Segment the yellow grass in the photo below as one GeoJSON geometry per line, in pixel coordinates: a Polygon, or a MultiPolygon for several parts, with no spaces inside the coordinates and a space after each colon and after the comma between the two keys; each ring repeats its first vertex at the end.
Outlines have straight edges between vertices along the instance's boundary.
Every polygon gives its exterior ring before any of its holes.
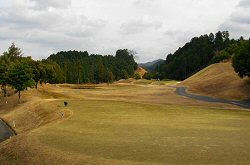
{"type": "Polygon", "coordinates": [[[194,75],[183,82],[180,85],[189,87],[189,91],[196,93],[199,93],[207,95],[214,97],[231,99],[242,100],[249,100],[250,98],[250,85],[248,82],[247,78],[245,79],[241,79],[234,71],[231,63],[221,63],[217,64],[213,64],[194,75]]]}
{"type": "Polygon", "coordinates": [[[139,68],[134,72],[137,73],[142,77],[147,73],[147,71],[141,67],[137,67],[139,68]]]}

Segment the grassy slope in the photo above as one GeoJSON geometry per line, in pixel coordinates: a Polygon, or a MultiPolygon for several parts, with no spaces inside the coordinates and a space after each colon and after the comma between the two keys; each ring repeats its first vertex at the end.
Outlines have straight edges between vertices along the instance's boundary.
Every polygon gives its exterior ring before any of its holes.
{"type": "Polygon", "coordinates": [[[250,98],[250,85],[249,80],[245,79],[241,79],[234,71],[232,65],[231,67],[231,63],[219,63],[217,64],[213,64],[194,75],[183,82],[179,85],[186,86],[188,86],[190,92],[199,93],[207,95],[214,97],[231,99],[242,100],[249,100],[250,98]]]}
{"type": "Polygon", "coordinates": [[[136,71],[134,72],[137,73],[142,77],[148,72],[143,68],[142,67],[138,67],[136,71]]]}
{"type": "MultiPolygon", "coordinates": [[[[63,95],[57,94],[52,92],[48,92],[42,88],[39,92],[34,89],[30,90],[21,92],[21,99],[23,103],[19,105],[17,99],[17,94],[10,97],[6,99],[4,99],[0,102],[0,112],[1,118],[2,118],[9,122],[10,125],[12,125],[12,121],[15,121],[16,125],[15,131],[19,134],[19,133],[23,133],[40,127],[48,123],[50,123],[59,119],[61,117],[58,114],[63,106],[63,105],[59,106],[54,104],[50,104],[50,102],[53,102],[56,98],[56,100],[62,98],[63,95]],[[7,104],[4,102],[7,100],[7,104]]],[[[70,116],[70,112],[66,112],[66,116],[70,116]]]]}

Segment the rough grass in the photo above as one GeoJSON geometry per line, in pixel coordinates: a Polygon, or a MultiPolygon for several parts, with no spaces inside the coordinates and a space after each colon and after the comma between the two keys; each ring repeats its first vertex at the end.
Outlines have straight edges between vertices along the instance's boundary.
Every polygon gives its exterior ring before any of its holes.
{"type": "Polygon", "coordinates": [[[179,82],[178,81],[170,80],[164,80],[162,81],[155,81],[151,84],[156,85],[171,85],[169,86],[174,85],[175,85],[179,82]]]}
{"type": "Polygon", "coordinates": [[[152,83],[152,81],[143,79],[135,81],[134,80],[134,84],[141,85],[147,85],[152,83]]]}

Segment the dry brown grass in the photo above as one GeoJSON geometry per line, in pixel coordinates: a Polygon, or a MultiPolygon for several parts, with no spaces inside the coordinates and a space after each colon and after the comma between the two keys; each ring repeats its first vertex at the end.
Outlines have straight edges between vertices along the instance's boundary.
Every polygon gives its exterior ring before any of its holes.
{"type": "Polygon", "coordinates": [[[138,68],[135,73],[138,73],[142,78],[147,72],[147,71],[141,67],[138,67],[138,68]]]}
{"type": "Polygon", "coordinates": [[[189,78],[180,84],[182,86],[188,86],[190,92],[198,93],[214,97],[231,99],[242,100],[249,100],[250,98],[250,85],[247,80],[248,79],[241,79],[234,71],[231,63],[219,63],[217,64],[213,64],[189,78]]]}
{"type": "Polygon", "coordinates": [[[10,142],[4,142],[1,144],[0,155],[0,165],[15,165],[40,164],[53,165],[57,164],[74,165],[84,164],[85,165],[112,165],[110,164],[118,165],[116,164],[123,165],[146,165],[151,163],[142,162],[142,163],[125,160],[106,159],[98,157],[89,156],[73,152],[67,152],[42,144],[37,137],[31,134],[23,134],[11,139],[11,145],[10,142]]]}
{"type": "MultiPolygon", "coordinates": [[[[16,95],[7,98],[8,103],[2,102],[0,104],[1,109],[0,113],[2,118],[7,121],[9,125],[13,126],[12,122],[15,121],[16,125],[15,131],[19,134],[19,133],[23,133],[34,129],[51,122],[58,120],[60,117],[60,111],[63,106],[63,99],[61,106],[53,104],[51,104],[52,101],[64,98],[68,98],[62,94],[51,91],[49,93],[49,89],[53,86],[46,86],[48,87],[42,88],[38,91],[34,89],[27,91],[22,92],[21,95],[22,104],[18,104],[17,97],[16,95]]],[[[65,115],[69,117],[70,113],[68,110],[65,115]]]]}
{"type": "MultiPolygon", "coordinates": [[[[229,129],[231,121],[235,122],[233,127],[242,127],[241,120],[242,116],[247,123],[247,114],[242,115],[238,115],[237,111],[228,111],[228,109],[239,110],[239,107],[225,104],[217,104],[198,101],[175,95],[174,89],[161,84],[138,81],[136,84],[132,79],[118,82],[111,85],[101,84],[96,89],[71,89],[76,85],[45,85],[39,88],[38,93],[35,89],[23,92],[22,97],[23,104],[17,105],[17,96],[15,95],[8,98],[9,104],[7,106],[0,102],[0,114],[5,120],[10,122],[15,120],[17,125],[15,129],[19,135],[0,144],[0,164],[100,164],[148,164],[143,161],[143,156],[138,153],[134,157],[141,162],[131,161],[131,159],[122,160],[124,159],[107,158],[86,155],[83,148],[82,153],[72,152],[63,149],[52,147],[53,141],[63,141],[62,137],[69,138],[68,134],[77,134],[77,138],[82,138],[75,129],[80,128],[88,130],[90,127],[86,126],[85,120],[93,121],[87,115],[91,114],[96,117],[91,128],[99,130],[98,122],[105,121],[112,127],[116,127],[116,123],[112,124],[111,120],[106,121],[105,118],[129,117],[130,115],[130,122],[149,122],[144,125],[140,124],[137,126],[142,126],[146,132],[140,132],[140,129],[134,131],[134,137],[131,137],[136,147],[137,143],[142,143],[138,139],[145,140],[145,145],[150,144],[151,140],[144,139],[140,133],[147,133],[147,129],[153,128],[151,131],[161,135],[156,135],[152,134],[152,138],[160,138],[164,136],[173,136],[176,143],[180,140],[179,133],[176,129],[175,124],[182,128],[183,138],[189,133],[189,129],[196,128],[200,129],[206,119],[208,124],[214,122],[214,117],[218,118],[217,122],[223,125],[225,117],[228,117],[225,128],[229,129]],[[96,113],[96,108],[107,111],[116,104],[122,107],[130,106],[126,112],[126,108],[121,111],[119,115],[114,112],[110,113],[96,113]],[[86,105],[89,109],[89,113],[74,112],[73,115],[72,111],[79,110],[86,105]],[[53,134],[53,136],[46,135],[47,129],[57,129],[58,133],[53,134]],[[38,138],[43,136],[50,138],[57,135],[52,141],[45,142],[38,138]],[[69,104],[75,109],[66,108],[62,105],[64,100],[69,101],[69,104]],[[77,127],[72,127],[73,132],[63,130],[71,129],[69,124],[65,123],[71,123],[77,127]],[[60,111],[65,111],[65,119],[60,118],[60,111]],[[66,125],[70,127],[62,129],[61,125],[66,125]],[[164,127],[157,127],[163,123],[167,124],[164,127]],[[182,124],[173,119],[178,118],[182,124]],[[191,124],[186,131],[187,123],[191,124]],[[201,117],[208,114],[209,118],[201,117]],[[160,130],[165,128],[165,133],[160,130]],[[107,115],[106,117],[101,116],[102,114],[107,115]],[[157,123],[150,123],[151,120],[157,123]],[[172,129],[166,129],[168,127],[174,128],[172,129]],[[146,113],[148,118],[144,117],[146,113]],[[176,135],[170,133],[173,131],[176,135]],[[215,111],[218,115],[213,114],[215,111]],[[132,108],[136,108],[134,112],[132,108]],[[191,123],[194,123],[194,128],[191,123]]],[[[178,154],[176,156],[172,154],[168,155],[169,161],[166,158],[166,162],[177,162],[184,163],[179,159],[178,154]]],[[[219,131],[209,124],[207,125],[209,130],[203,129],[205,135],[213,129],[219,131]]],[[[154,155],[149,153],[148,159],[152,159],[151,165],[155,160],[154,155]]],[[[144,145],[138,145],[138,149],[143,151],[144,145]]],[[[112,141],[107,135],[104,142],[112,141]]],[[[83,141],[79,141],[79,146],[85,146],[83,141]]],[[[127,123],[127,129],[130,130],[131,123],[127,123]]],[[[181,143],[178,152],[182,153],[181,143]]],[[[171,137],[169,143],[171,149],[172,140],[171,137]]],[[[103,137],[101,136],[93,137],[90,139],[103,137]]],[[[124,149],[126,149],[126,145],[121,145],[124,149]]],[[[147,151],[150,151],[150,146],[148,146],[147,151]]],[[[123,148],[118,151],[123,153],[123,148]]],[[[189,146],[186,150],[192,150],[189,146]]],[[[155,150],[160,153],[156,146],[155,150]]],[[[233,144],[235,139],[231,138],[233,144]]],[[[113,110],[119,110],[119,107],[113,110]]],[[[118,122],[124,122],[122,119],[118,122]]],[[[247,131],[248,127],[243,129],[247,131]]],[[[166,149],[161,152],[165,153],[166,149]]],[[[203,143],[202,139],[199,143],[203,143]]],[[[174,151],[174,147],[170,150],[174,151]]],[[[204,158],[204,162],[208,161],[204,158]]],[[[98,145],[103,145],[99,142],[98,145]]],[[[64,143],[62,145],[69,145],[64,143]]],[[[76,142],[72,141],[72,144],[76,142]]],[[[98,150],[93,152],[99,152],[98,150]]]]}

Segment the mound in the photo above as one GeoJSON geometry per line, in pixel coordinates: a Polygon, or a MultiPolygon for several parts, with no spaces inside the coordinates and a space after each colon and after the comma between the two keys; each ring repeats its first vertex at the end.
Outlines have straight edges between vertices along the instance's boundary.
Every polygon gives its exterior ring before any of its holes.
{"type": "Polygon", "coordinates": [[[147,71],[141,67],[138,67],[136,71],[134,72],[137,73],[142,77],[147,73],[147,71]]]}
{"type": "Polygon", "coordinates": [[[198,93],[214,97],[230,99],[243,100],[249,100],[250,98],[250,86],[249,79],[245,78],[246,79],[242,79],[235,73],[231,63],[219,63],[217,64],[213,64],[202,70],[196,74],[187,79],[180,84],[182,86],[188,86],[190,92],[198,93]]]}

